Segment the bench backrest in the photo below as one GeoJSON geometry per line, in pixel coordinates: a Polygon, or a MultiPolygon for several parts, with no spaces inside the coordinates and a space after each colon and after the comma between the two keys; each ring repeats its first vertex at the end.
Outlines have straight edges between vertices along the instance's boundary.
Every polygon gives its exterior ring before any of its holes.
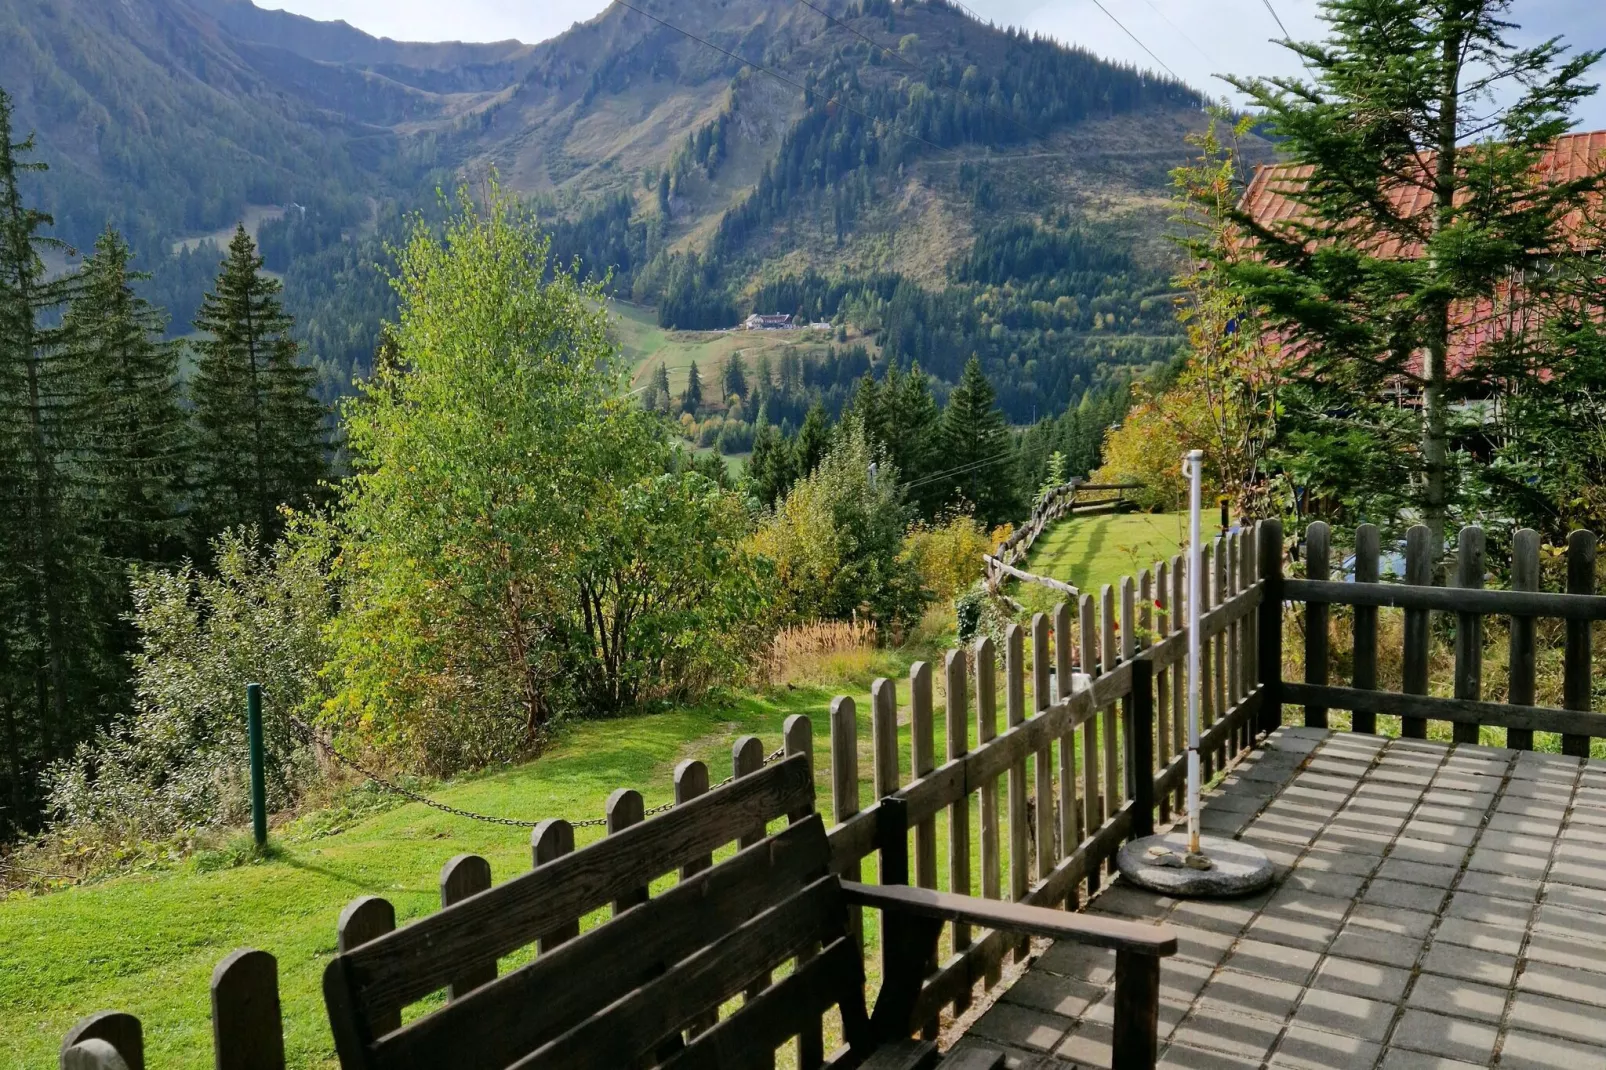
{"type": "Polygon", "coordinates": [[[342,1067],[496,1070],[506,1067],[618,1068],[636,1065],[648,1053],[666,1066],[761,1065],[775,1048],[830,1006],[840,1005],[850,1040],[863,1029],[862,965],[856,943],[843,936],[846,911],[837,879],[827,876],[830,854],[823,823],[812,813],[813,786],[807,758],[799,754],[745,777],[361,946],[337,955],[325,973],[325,995],[342,1067]],[[617,917],[553,948],[548,940],[534,961],[466,993],[400,1029],[393,1029],[399,1009],[449,985],[469,964],[493,962],[554,933],[570,936],[575,918],[613,902],[617,917]],[[651,880],[684,867],[681,881],[658,897],[645,898],[651,880]],[[753,993],[733,1018],[715,1026],[720,1005],[745,989],[753,993]],[[734,840],[748,846],[724,862],[696,872],[714,851],[734,840]],[[755,991],[776,967],[796,959],[799,967],[771,989],[755,991]],[[783,831],[765,838],[765,824],[785,815],[794,821],[783,831]]]}

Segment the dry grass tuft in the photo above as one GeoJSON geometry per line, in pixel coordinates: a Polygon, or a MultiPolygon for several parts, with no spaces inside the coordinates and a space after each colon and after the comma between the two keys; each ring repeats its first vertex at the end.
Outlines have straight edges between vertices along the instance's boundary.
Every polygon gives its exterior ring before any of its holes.
{"type": "Polygon", "coordinates": [[[768,686],[825,682],[858,677],[870,671],[877,651],[879,636],[874,622],[857,621],[823,621],[789,627],[778,633],[765,656],[761,671],[768,686]]]}

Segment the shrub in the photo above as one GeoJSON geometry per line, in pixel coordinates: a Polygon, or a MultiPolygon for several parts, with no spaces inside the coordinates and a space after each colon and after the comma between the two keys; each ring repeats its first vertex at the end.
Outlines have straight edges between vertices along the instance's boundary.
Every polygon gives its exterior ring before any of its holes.
{"type": "Polygon", "coordinates": [[[924,588],[936,599],[948,599],[980,578],[983,572],[983,555],[992,552],[995,544],[991,536],[971,515],[956,514],[932,524],[916,523],[905,536],[902,554],[916,571],[924,588]]]}

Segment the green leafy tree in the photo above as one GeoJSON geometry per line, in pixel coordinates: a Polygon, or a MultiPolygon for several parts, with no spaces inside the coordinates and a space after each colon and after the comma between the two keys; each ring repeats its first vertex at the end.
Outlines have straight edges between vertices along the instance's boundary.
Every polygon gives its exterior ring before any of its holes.
{"type": "Polygon", "coordinates": [[[162,341],[167,326],[164,314],[134,293],[132,283],[150,277],[131,269],[128,244],[109,227],[82,268],[82,285],[67,308],[64,333],[82,366],[84,394],[78,431],[81,460],[89,480],[91,521],[104,556],[120,563],[154,563],[173,559],[182,548],[182,503],[186,473],[186,424],[180,396],[177,343],[162,341]]]}
{"type": "Polygon", "coordinates": [[[1240,212],[1234,219],[1254,244],[1254,257],[1216,256],[1252,307],[1264,310],[1266,327],[1284,337],[1299,390],[1292,392],[1290,442],[1302,452],[1332,459],[1314,474],[1324,479],[1318,490],[1376,516],[1417,511],[1442,543],[1446,519],[1464,500],[1463,465],[1453,452],[1457,406],[1470,382],[1449,367],[1460,315],[1478,302],[1495,300],[1511,281],[1571,253],[1563,220],[1601,184],[1598,175],[1549,183],[1538,166],[1547,150],[1568,128],[1571,108],[1596,88],[1582,80],[1601,52],[1568,55],[1557,39],[1524,48],[1509,44],[1511,0],[1324,0],[1325,42],[1287,44],[1308,70],[1308,78],[1234,79],[1267,121],[1284,158],[1310,177],[1279,183],[1295,209],[1273,224],[1240,212]],[[1400,406],[1386,396],[1389,384],[1401,382],[1421,396],[1421,406],[1400,406]]]}
{"type": "Polygon", "coordinates": [[[282,528],[278,510],[281,505],[301,506],[314,498],[326,467],[324,413],[313,392],[316,372],[298,359],[297,345],[290,336],[292,325],[280,302],[281,283],[262,272],[263,261],[242,224],[237,227],[213,291],[206,294],[194,326],[207,336],[196,343],[197,363],[191,390],[195,409],[197,511],[203,535],[242,525],[253,525],[269,540],[282,528]]]}
{"type": "Polygon", "coordinates": [[[949,474],[945,476],[948,504],[969,504],[981,522],[990,528],[1013,518],[1020,510],[1020,489],[1013,469],[1015,461],[1008,425],[995,404],[995,396],[978,359],[973,357],[966,365],[960,381],[951,392],[938,429],[939,453],[949,474]]]}
{"type": "Polygon", "coordinates": [[[915,563],[903,554],[904,536],[912,516],[894,467],[882,465],[872,476],[875,452],[859,423],[850,422],[841,429],[831,449],[813,472],[797,481],[752,538],[754,550],[773,564],[780,620],[790,624],[816,619],[848,619],[861,614],[886,624],[904,624],[917,618],[929,600],[915,563]]]}
{"type": "Polygon", "coordinates": [[[700,374],[696,361],[692,361],[688,370],[688,380],[680,400],[681,411],[695,416],[703,405],[703,392],[700,374]]]}

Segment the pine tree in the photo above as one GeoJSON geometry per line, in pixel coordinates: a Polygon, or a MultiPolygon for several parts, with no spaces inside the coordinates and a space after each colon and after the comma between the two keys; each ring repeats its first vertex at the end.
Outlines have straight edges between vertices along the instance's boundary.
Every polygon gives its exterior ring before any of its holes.
{"type": "Polygon", "coordinates": [[[748,398],[748,385],[744,362],[740,351],[735,351],[729,356],[723,375],[723,385],[724,395],[727,402],[733,397],[748,398]]]}
{"type": "Polygon", "coordinates": [[[104,555],[121,565],[171,560],[181,548],[181,501],[184,491],[186,426],[179,393],[177,344],[161,341],[167,324],[164,314],[134,293],[131,283],[149,276],[130,270],[130,249],[116,230],[108,228],[83,266],[82,283],[64,318],[65,336],[82,365],[85,393],[79,429],[81,465],[91,483],[91,522],[104,555]]]}
{"type": "Polygon", "coordinates": [[[768,421],[765,411],[761,408],[755,429],[752,451],[746,469],[751,492],[764,506],[771,506],[785,494],[795,480],[794,458],[788,443],[782,438],[777,428],[768,421]]]}
{"type": "Polygon", "coordinates": [[[687,385],[681,397],[681,411],[696,416],[703,403],[703,393],[699,369],[695,361],[692,361],[689,367],[687,385]]]}
{"type": "Polygon", "coordinates": [[[941,481],[927,479],[938,467],[940,413],[930,389],[928,378],[916,363],[907,374],[889,382],[886,399],[888,412],[887,426],[889,456],[907,484],[911,484],[910,497],[918,512],[928,518],[933,518],[943,505],[941,481]]]}
{"type": "Polygon", "coordinates": [[[943,466],[952,473],[945,480],[947,505],[971,505],[977,518],[988,527],[1014,519],[1020,510],[1019,489],[1013,468],[1015,460],[1008,427],[995,402],[995,392],[982,370],[979,358],[973,356],[965,366],[960,382],[951,393],[937,432],[943,466]]]}
{"type": "Polygon", "coordinates": [[[84,620],[89,607],[99,604],[93,581],[97,557],[81,531],[82,490],[73,461],[73,432],[84,394],[80,369],[59,328],[44,326],[76,289],[76,278],[47,279],[39,249],[52,243],[38,233],[52,219],[22,203],[19,174],[46,170],[43,164],[19,158],[33,151],[32,138],[13,143],[11,99],[0,90],[0,725],[6,768],[0,772],[10,804],[0,819],[0,840],[24,828],[37,794],[36,772],[47,760],[69,753],[96,708],[108,661],[97,647],[99,632],[84,620]]]}
{"type": "Polygon", "coordinates": [[[817,400],[807,412],[793,444],[793,462],[792,473],[795,479],[805,478],[814,471],[831,447],[832,431],[829,420],[823,405],[817,400]]]}
{"type": "MultiPolygon", "coordinates": [[[[1511,45],[1510,0],[1324,0],[1321,13],[1329,31],[1322,43],[1287,43],[1306,68],[1308,79],[1232,79],[1264,115],[1284,159],[1310,177],[1280,188],[1292,205],[1271,225],[1240,211],[1231,218],[1252,239],[1255,256],[1238,256],[1239,242],[1206,252],[1199,242],[1189,251],[1218,263],[1279,339],[1299,386],[1288,409],[1304,467],[1322,482],[1321,493],[1371,515],[1420,515],[1442,549],[1446,518],[1465,498],[1467,460],[1453,452],[1458,396],[1470,378],[1452,375],[1448,363],[1461,311],[1508,295],[1515,280],[1548,272],[1557,260],[1577,259],[1564,221],[1601,187],[1599,175],[1551,184],[1539,166],[1550,146],[1569,129],[1571,107],[1596,89],[1583,80],[1601,52],[1571,55],[1555,38],[1527,48],[1511,45]],[[1401,407],[1390,393],[1402,382],[1420,389],[1421,406],[1401,407]]],[[[1508,381],[1495,388],[1507,393],[1525,384],[1508,381]]]]}
{"type": "Polygon", "coordinates": [[[206,294],[194,326],[209,336],[196,344],[198,355],[193,391],[195,409],[198,509],[201,527],[194,535],[202,542],[224,528],[255,524],[265,540],[278,536],[280,504],[303,505],[315,495],[325,468],[324,412],[313,394],[314,370],[298,361],[297,346],[290,337],[291,321],[281,308],[279,282],[261,272],[262,260],[242,224],[236,230],[213,292],[206,294]]]}

